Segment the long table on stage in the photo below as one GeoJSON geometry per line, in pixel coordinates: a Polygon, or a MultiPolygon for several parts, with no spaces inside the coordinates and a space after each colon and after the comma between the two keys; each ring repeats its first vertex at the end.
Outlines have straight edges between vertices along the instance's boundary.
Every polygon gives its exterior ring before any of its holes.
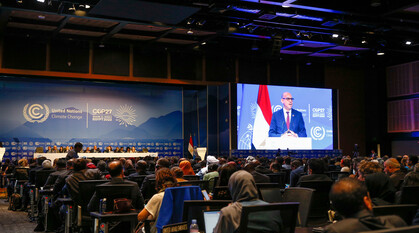
{"type": "MultiPolygon", "coordinates": [[[[84,158],[82,157],[91,158],[122,158],[122,157],[126,158],[139,157],[141,158],[149,156],[152,157],[158,157],[158,152],[142,152],[140,153],[78,153],[79,158],[84,158]]],[[[34,158],[37,158],[43,156],[47,158],[48,159],[53,160],[57,158],[65,158],[67,154],[68,153],[34,153],[34,158]]]]}

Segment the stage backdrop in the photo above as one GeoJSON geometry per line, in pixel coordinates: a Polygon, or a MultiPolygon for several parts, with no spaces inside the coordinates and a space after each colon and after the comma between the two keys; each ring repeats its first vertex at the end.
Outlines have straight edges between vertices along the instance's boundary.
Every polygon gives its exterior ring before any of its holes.
{"type": "Polygon", "coordinates": [[[96,144],[102,151],[106,146],[119,147],[134,146],[138,149],[147,147],[150,152],[159,152],[159,155],[173,155],[182,156],[183,147],[182,132],[182,88],[178,87],[132,84],[123,84],[75,81],[60,81],[37,79],[2,77],[0,81],[1,88],[0,97],[0,139],[6,148],[5,158],[31,157],[37,147],[46,147],[50,145],[64,146],[71,145],[78,141],[91,148],[96,144]]]}
{"type": "MultiPolygon", "coordinates": [[[[264,95],[270,100],[270,105],[272,113],[282,109],[281,97],[284,92],[290,92],[294,100],[293,108],[301,112],[304,120],[307,136],[312,138],[312,150],[333,150],[333,119],[332,96],[332,89],[309,88],[267,85],[268,94],[264,95]]],[[[242,150],[247,150],[252,149],[252,140],[255,135],[256,128],[254,126],[256,116],[258,107],[258,95],[260,85],[246,84],[237,84],[237,149],[242,150]]],[[[265,133],[267,137],[269,129],[269,125],[265,133]]],[[[288,148],[279,148],[283,150],[288,148]]]]}

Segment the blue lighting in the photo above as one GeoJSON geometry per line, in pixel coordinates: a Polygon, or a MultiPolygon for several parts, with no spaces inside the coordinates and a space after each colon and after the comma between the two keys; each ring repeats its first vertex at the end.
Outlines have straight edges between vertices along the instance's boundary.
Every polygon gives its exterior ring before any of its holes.
{"type": "Polygon", "coordinates": [[[322,18],[314,17],[307,16],[303,15],[296,15],[291,18],[300,19],[311,20],[315,21],[319,21],[320,22],[324,20],[322,18]]]}
{"type": "Polygon", "coordinates": [[[419,132],[413,132],[411,133],[412,137],[419,137],[419,132]]]}
{"type": "MultiPolygon", "coordinates": [[[[285,4],[287,6],[294,8],[310,10],[322,12],[331,13],[347,14],[346,12],[329,9],[324,8],[312,7],[299,5],[291,4],[285,4]]],[[[257,0],[242,0],[240,1],[248,2],[266,4],[280,6],[284,5],[282,4],[284,3],[275,2],[271,1],[257,0]]]]}
{"type": "Polygon", "coordinates": [[[276,15],[282,17],[291,17],[296,15],[294,14],[282,13],[278,12],[277,11],[276,15]]]}
{"type": "Polygon", "coordinates": [[[254,14],[258,14],[261,10],[257,9],[250,9],[242,8],[234,6],[231,6],[231,5],[227,7],[228,9],[242,12],[254,14]]]}
{"type": "Polygon", "coordinates": [[[271,39],[271,37],[269,36],[254,35],[252,34],[236,33],[231,33],[228,35],[243,37],[255,38],[262,39],[271,39]]]}

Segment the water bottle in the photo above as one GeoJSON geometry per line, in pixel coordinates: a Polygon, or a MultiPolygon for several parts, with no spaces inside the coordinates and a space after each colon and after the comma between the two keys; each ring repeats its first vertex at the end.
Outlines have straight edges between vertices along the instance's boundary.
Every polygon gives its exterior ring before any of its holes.
{"type": "Polygon", "coordinates": [[[106,198],[104,198],[100,200],[100,203],[99,212],[102,213],[106,212],[106,198]]]}
{"type": "Polygon", "coordinates": [[[197,222],[197,220],[196,219],[192,219],[192,221],[190,227],[190,231],[188,232],[193,233],[199,233],[199,228],[197,222]]]}

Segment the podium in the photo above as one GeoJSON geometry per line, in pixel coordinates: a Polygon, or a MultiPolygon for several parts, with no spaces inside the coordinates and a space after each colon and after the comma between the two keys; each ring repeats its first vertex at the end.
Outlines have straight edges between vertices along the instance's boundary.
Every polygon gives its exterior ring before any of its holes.
{"type": "Polygon", "coordinates": [[[3,158],[5,151],[6,148],[0,148],[0,164],[1,162],[3,159],[3,158]]]}
{"type": "Polygon", "coordinates": [[[268,137],[266,140],[265,147],[264,145],[263,149],[272,150],[277,150],[278,148],[282,149],[301,150],[311,150],[312,148],[312,139],[307,137],[300,137],[298,138],[290,136],[285,136],[281,137],[268,137]]]}

